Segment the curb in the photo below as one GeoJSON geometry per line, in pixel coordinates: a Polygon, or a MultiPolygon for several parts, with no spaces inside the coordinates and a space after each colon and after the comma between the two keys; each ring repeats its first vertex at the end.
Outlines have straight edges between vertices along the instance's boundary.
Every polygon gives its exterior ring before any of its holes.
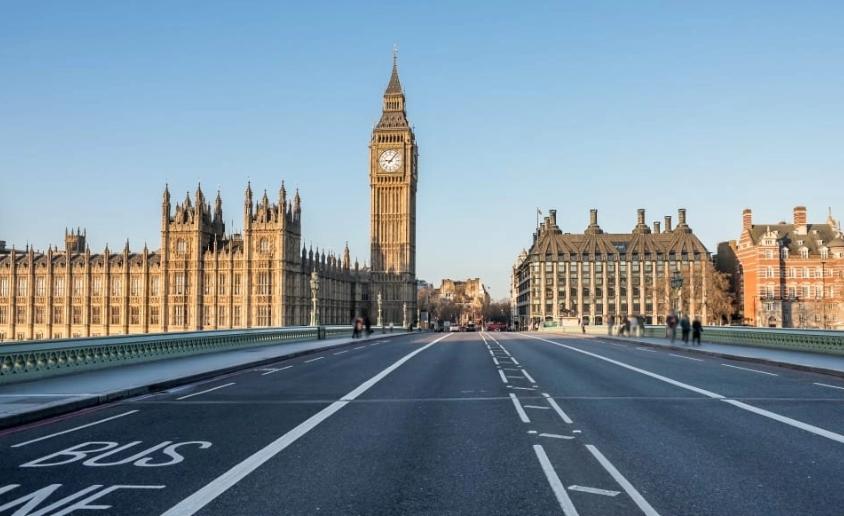
{"type": "MultiPolygon", "coordinates": [[[[179,386],[225,375],[242,370],[270,364],[281,361],[349,346],[358,343],[354,341],[315,349],[299,351],[235,365],[162,381],[151,384],[116,390],[95,396],[47,406],[30,411],[6,416],[0,416],[0,430],[6,429],[73,412],[115,402],[140,395],[153,393],[179,386]]],[[[380,334],[376,337],[374,332],[370,340],[412,335],[418,332],[407,332],[405,333],[380,334]]]]}
{"type": "Polygon", "coordinates": [[[844,371],[779,361],[757,357],[751,357],[720,352],[698,349],[682,346],[654,344],[635,340],[635,337],[631,338],[623,338],[612,336],[587,335],[588,337],[616,342],[632,344],[658,349],[677,351],[723,358],[738,361],[763,364],[791,369],[805,372],[809,372],[844,378],[844,371]]]}

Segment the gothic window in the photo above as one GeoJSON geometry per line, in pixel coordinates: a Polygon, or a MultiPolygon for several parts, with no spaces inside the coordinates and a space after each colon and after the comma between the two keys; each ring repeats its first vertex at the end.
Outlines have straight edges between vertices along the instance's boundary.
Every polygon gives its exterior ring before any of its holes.
{"type": "Polygon", "coordinates": [[[101,324],[101,308],[98,306],[93,306],[91,309],[91,323],[96,325],[101,324]]]}
{"type": "Polygon", "coordinates": [[[150,306],[149,309],[149,323],[152,325],[156,325],[160,324],[159,319],[159,306],[150,306]]]}
{"type": "Polygon", "coordinates": [[[92,295],[97,296],[101,295],[102,291],[102,279],[99,277],[95,277],[97,278],[93,278],[92,285],[92,295]]]}
{"type": "Polygon", "coordinates": [[[54,290],[53,295],[57,297],[63,297],[65,294],[65,277],[56,277],[54,280],[54,290]]]}
{"type": "Polygon", "coordinates": [[[136,306],[130,306],[130,324],[136,325],[140,324],[140,307],[136,306]]]}
{"type": "Polygon", "coordinates": [[[185,284],[185,274],[176,274],[174,280],[175,280],[174,285],[174,294],[179,295],[185,295],[186,291],[185,284]]]}
{"type": "Polygon", "coordinates": [[[110,306],[110,325],[120,325],[120,306],[110,306]]]}
{"type": "Polygon", "coordinates": [[[79,277],[75,277],[77,278],[73,278],[72,293],[73,296],[81,296],[83,292],[83,278],[79,277]]]}
{"type": "Polygon", "coordinates": [[[258,308],[257,326],[270,326],[271,322],[271,307],[268,305],[259,305],[258,308]]]}
{"type": "Polygon", "coordinates": [[[264,254],[269,253],[270,249],[270,244],[268,239],[266,238],[261,238],[259,242],[259,252],[264,253],[264,254]]]}
{"type": "Polygon", "coordinates": [[[35,278],[35,296],[44,296],[46,291],[45,288],[45,279],[42,275],[35,278]]]}
{"type": "Polygon", "coordinates": [[[269,272],[258,272],[258,295],[269,295],[270,293],[271,285],[270,276],[269,272]]]}
{"type": "Polygon", "coordinates": [[[173,321],[174,325],[179,326],[184,326],[186,318],[186,311],[184,305],[175,305],[173,312],[173,321]]]}
{"type": "Polygon", "coordinates": [[[3,277],[5,278],[0,278],[0,297],[7,297],[9,294],[9,282],[8,278],[3,277]]]}
{"type": "Polygon", "coordinates": [[[186,254],[187,250],[187,246],[185,240],[180,238],[176,242],[176,252],[178,255],[182,255],[186,254]]]}
{"type": "Polygon", "coordinates": [[[43,324],[45,319],[45,308],[40,306],[36,306],[34,310],[34,324],[43,324]]]}
{"type": "MultiPolygon", "coordinates": [[[[233,275],[233,295],[240,295],[241,293],[241,274],[238,273],[233,275]]],[[[239,324],[239,321],[238,323],[235,324],[239,324]]]]}
{"type": "Polygon", "coordinates": [[[64,313],[63,306],[53,306],[53,324],[63,324],[63,317],[64,313]]]}
{"type": "Polygon", "coordinates": [[[226,313],[224,309],[220,309],[222,310],[218,310],[217,316],[218,320],[218,325],[221,326],[225,326],[226,324],[226,313]]]}
{"type": "Polygon", "coordinates": [[[233,318],[232,322],[233,326],[237,327],[241,325],[241,307],[239,306],[234,306],[233,309],[233,318]]]}
{"type": "Polygon", "coordinates": [[[225,295],[226,293],[225,282],[226,284],[226,276],[223,272],[218,275],[218,294],[221,295],[225,295]]]}
{"type": "Polygon", "coordinates": [[[130,296],[138,296],[140,293],[140,280],[137,276],[133,276],[130,280],[130,296]]]}
{"type": "MultiPolygon", "coordinates": [[[[25,307],[17,307],[15,312],[15,324],[25,324],[27,315],[25,307]]],[[[22,338],[18,340],[23,340],[22,338]]]]}
{"type": "Polygon", "coordinates": [[[82,307],[80,306],[73,306],[72,309],[72,324],[73,324],[77,325],[82,323],[82,307]]]}
{"type": "Polygon", "coordinates": [[[150,295],[153,296],[158,296],[159,294],[159,277],[155,277],[151,278],[150,287],[150,295]]]}
{"type": "Polygon", "coordinates": [[[211,305],[203,305],[203,325],[208,326],[212,324],[213,315],[213,311],[211,305]]]}
{"type": "Polygon", "coordinates": [[[121,295],[122,291],[122,283],[120,278],[111,278],[111,295],[116,297],[121,295]]]}
{"type": "Polygon", "coordinates": [[[7,318],[8,320],[8,307],[6,306],[0,306],[0,324],[6,324],[8,323],[7,318]]]}

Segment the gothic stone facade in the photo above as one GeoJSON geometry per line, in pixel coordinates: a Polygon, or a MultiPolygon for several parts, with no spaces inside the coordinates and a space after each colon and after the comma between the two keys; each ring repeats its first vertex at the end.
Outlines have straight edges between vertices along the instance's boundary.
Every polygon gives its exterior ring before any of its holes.
{"type": "Polygon", "coordinates": [[[672,229],[670,216],[665,218],[664,231],[656,221],[652,230],[645,222],[645,210],[639,209],[637,223],[630,234],[605,234],[598,224],[597,210],[591,210],[589,225],[582,234],[563,233],[557,225],[556,210],[552,210],[533,236],[533,245],[516,260],[512,274],[516,323],[521,327],[549,323],[559,323],[562,317],[576,317],[591,325],[607,324],[611,317],[643,316],[648,323],[662,323],[672,308],[706,321],[705,291],[710,260],[709,252],[688,226],[684,209],[679,209],[679,225],[672,229]],[[675,291],[671,286],[671,279],[676,271],[683,279],[683,286],[675,291]]]}
{"type": "Polygon", "coordinates": [[[735,254],[738,260],[736,275],[737,298],[742,306],[745,322],[754,326],[844,329],[844,239],[839,222],[832,218],[831,213],[824,224],[808,224],[806,207],[794,207],[792,223],[753,224],[751,209],[744,209],[741,235],[735,246],[735,254]]]}
{"type": "Polygon", "coordinates": [[[434,289],[430,300],[447,299],[459,307],[459,324],[464,325],[470,322],[480,323],[483,318],[483,310],[490,304],[490,296],[480,278],[471,278],[464,280],[443,279],[439,288],[434,289]]]}
{"type": "Polygon", "coordinates": [[[315,271],[319,278],[319,315],[322,324],[348,324],[356,310],[368,305],[368,272],[350,264],[348,245],[340,257],[301,247],[301,200],[298,193],[289,201],[282,183],[276,203],[271,203],[266,193],[254,204],[250,185],[246,188],[243,212],[243,234],[226,234],[219,192],[212,208],[199,187],[172,210],[169,189],[164,190],[161,214],[161,250],[130,252],[128,241],[122,251],[113,253],[107,248],[101,253],[92,253],[86,244],[84,232],[66,232],[64,249],[9,251],[0,255],[0,337],[4,340],[49,339],[139,333],[280,326],[308,324],[311,310],[310,275],[315,271]]]}
{"type": "Polygon", "coordinates": [[[382,324],[412,324],[416,314],[415,277],[415,233],[417,154],[415,137],[405,115],[405,102],[394,56],[392,73],[384,97],[382,115],[370,142],[371,230],[371,270],[351,264],[348,245],[340,256],[302,247],[300,193],[289,200],[283,184],[274,203],[266,193],[255,203],[251,186],[247,186],[243,203],[243,234],[226,234],[219,192],[212,208],[199,187],[172,210],[169,190],[165,187],[161,211],[161,242],[159,251],[131,252],[127,243],[121,252],[91,253],[82,231],[66,232],[64,249],[50,247],[46,252],[9,250],[0,242],[0,340],[50,339],[138,333],[301,325],[309,324],[311,313],[311,273],[316,272],[319,278],[318,309],[320,324],[347,324],[362,311],[376,317],[378,294],[383,298],[382,324]]]}

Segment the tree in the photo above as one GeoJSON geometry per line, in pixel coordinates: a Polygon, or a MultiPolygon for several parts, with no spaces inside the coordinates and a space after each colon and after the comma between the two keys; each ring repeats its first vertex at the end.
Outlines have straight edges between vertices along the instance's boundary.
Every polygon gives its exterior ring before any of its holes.
{"type": "Polygon", "coordinates": [[[511,307],[509,301],[503,300],[492,302],[485,306],[483,312],[483,317],[486,322],[492,322],[508,324],[511,316],[511,307]]]}
{"type": "Polygon", "coordinates": [[[709,319],[720,324],[725,321],[730,322],[735,311],[735,295],[730,288],[730,275],[722,272],[716,271],[711,263],[706,263],[707,282],[706,289],[706,306],[709,319]]]}

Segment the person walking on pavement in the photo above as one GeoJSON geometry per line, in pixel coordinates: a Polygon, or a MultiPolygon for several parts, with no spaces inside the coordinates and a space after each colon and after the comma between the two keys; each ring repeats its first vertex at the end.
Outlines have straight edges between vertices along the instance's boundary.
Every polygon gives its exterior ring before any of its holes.
{"type": "Polygon", "coordinates": [[[371,327],[371,321],[368,314],[369,313],[365,313],[363,319],[363,323],[365,330],[367,338],[368,337],[373,333],[371,327]]]}
{"type": "Polygon", "coordinates": [[[586,323],[585,318],[581,318],[581,325],[582,333],[585,334],[586,332],[586,323]]]}
{"type": "Polygon", "coordinates": [[[672,309],[666,319],[666,337],[670,338],[672,345],[675,341],[676,337],[676,328],[678,321],[676,315],[672,309]]]}
{"type": "Polygon", "coordinates": [[[362,323],[360,317],[355,317],[353,320],[353,331],[352,338],[355,339],[360,337],[362,323]]]}
{"type": "Polygon", "coordinates": [[[700,347],[701,341],[702,325],[700,319],[696,317],[692,324],[692,344],[700,347]]]}
{"type": "Polygon", "coordinates": [[[681,329],[682,339],[685,345],[688,345],[689,341],[689,335],[691,327],[690,322],[687,315],[684,314],[681,319],[680,322],[681,329]]]}
{"type": "Polygon", "coordinates": [[[613,331],[613,327],[615,323],[615,319],[614,315],[610,315],[609,317],[608,324],[608,335],[612,337],[613,331]]]}

